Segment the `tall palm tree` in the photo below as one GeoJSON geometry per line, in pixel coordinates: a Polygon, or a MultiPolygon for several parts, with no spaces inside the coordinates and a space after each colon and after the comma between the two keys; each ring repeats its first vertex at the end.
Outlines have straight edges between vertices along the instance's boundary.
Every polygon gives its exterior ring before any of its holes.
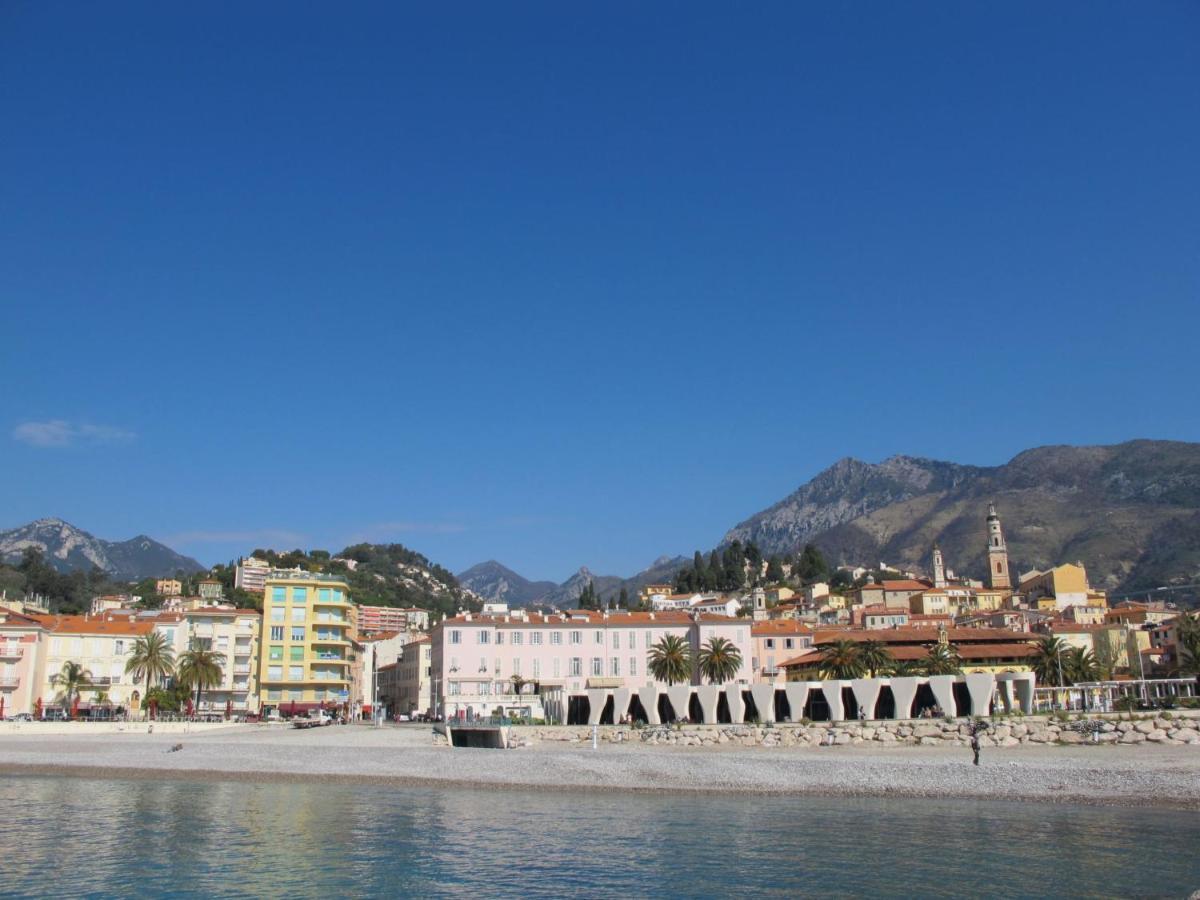
{"type": "Polygon", "coordinates": [[[1031,665],[1038,682],[1053,686],[1063,686],[1061,680],[1066,680],[1066,667],[1061,657],[1068,649],[1066,643],[1059,638],[1052,636],[1040,639],[1035,647],[1035,654],[1032,658],[1031,665]],[[1060,670],[1063,676],[1060,680],[1060,670]]]}
{"type": "Polygon", "coordinates": [[[648,656],[648,668],[652,676],[659,681],[666,681],[669,685],[690,680],[692,669],[692,656],[690,644],[680,636],[668,635],[653,645],[648,656]]]}
{"type": "Polygon", "coordinates": [[[1063,665],[1066,678],[1070,683],[1098,681],[1100,676],[1100,667],[1093,652],[1080,647],[1072,647],[1064,655],[1063,665]]]}
{"type": "Polygon", "coordinates": [[[888,669],[893,661],[892,653],[886,644],[877,640],[868,640],[859,645],[860,660],[867,670],[871,678],[877,677],[878,673],[888,669]]]}
{"type": "Polygon", "coordinates": [[[1191,675],[1200,680],[1200,621],[1187,611],[1179,614],[1175,621],[1177,636],[1177,661],[1179,674],[1185,676],[1191,675]]]}
{"type": "Polygon", "coordinates": [[[720,637],[712,637],[701,649],[698,655],[699,668],[703,676],[712,683],[721,684],[734,678],[741,667],[743,658],[739,649],[730,640],[720,637]]]}
{"type": "Polygon", "coordinates": [[[176,677],[180,685],[194,689],[196,693],[195,702],[198,711],[203,691],[219,684],[223,677],[222,656],[211,650],[194,647],[180,655],[176,667],[176,677]]]}
{"type": "Polygon", "coordinates": [[[160,680],[174,672],[174,652],[161,633],[155,631],[137,639],[125,667],[125,672],[132,674],[135,679],[145,678],[144,708],[149,708],[149,693],[153,680],[160,680]]]}
{"type": "Polygon", "coordinates": [[[866,666],[863,660],[860,645],[856,641],[842,639],[835,641],[823,649],[819,670],[823,679],[849,679],[861,677],[866,672],[866,666]]]}
{"type": "Polygon", "coordinates": [[[931,647],[926,658],[923,662],[923,667],[926,675],[952,675],[961,674],[961,660],[957,650],[953,645],[939,643],[931,647]]]}
{"type": "Polygon", "coordinates": [[[81,690],[90,686],[92,676],[90,671],[86,669],[79,663],[72,661],[68,661],[63,664],[61,671],[51,676],[51,683],[61,688],[61,695],[65,709],[72,710],[75,699],[79,697],[81,690]]]}

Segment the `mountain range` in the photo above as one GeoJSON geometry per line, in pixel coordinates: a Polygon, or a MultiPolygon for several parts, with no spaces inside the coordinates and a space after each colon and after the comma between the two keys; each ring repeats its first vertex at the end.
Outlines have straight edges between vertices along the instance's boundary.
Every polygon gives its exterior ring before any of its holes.
{"type": "MultiPolygon", "coordinates": [[[[987,505],[993,501],[1002,519],[1014,574],[1066,562],[1084,562],[1092,584],[1118,593],[1200,582],[1200,443],[1138,440],[1110,446],[1046,446],[1024,451],[1003,465],[987,467],[899,455],[875,464],[845,457],[781,500],[732,527],[717,544],[754,542],[766,556],[794,553],[810,542],[818,546],[832,563],[876,566],[881,563],[929,572],[932,547],[938,542],[950,567],[965,575],[984,576],[987,505]]],[[[602,598],[611,596],[624,586],[632,595],[644,584],[668,581],[691,557],[664,557],[633,577],[593,576],[585,567],[565,583],[528,602],[556,603],[576,597],[590,576],[602,598]]],[[[527,585],[533,584],[504,568],[505,573],[527,585]]],[[[475,591],[490,599],[488,584],[475,591]]]]}
{"type": "Polygon", "coordinates": [[[40,550],[48,563],[60,572],[97,567],[119,581],[172,575],[181,570],[187,573],[207,571],[198,561],[178,553],[161,543],[143,535],[124,541],[116,542],[100,539],[60,519],[47,517],[0,533],[0,562],[19,563],[26,548],[34,547],[40,550]]]}

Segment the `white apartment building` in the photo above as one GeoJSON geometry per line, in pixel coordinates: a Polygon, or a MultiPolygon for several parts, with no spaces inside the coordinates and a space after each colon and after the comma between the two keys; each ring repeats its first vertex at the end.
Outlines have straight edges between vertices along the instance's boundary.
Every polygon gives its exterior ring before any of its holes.
{"type": "Polygon", "coordinates": [[[253,557],[249,557],[242,560],[235,570],[235,579],[234,586],[249,592],[263,593],[265,586],[265,581],[271,570],[271,566],[267,561],[253,557]]]}

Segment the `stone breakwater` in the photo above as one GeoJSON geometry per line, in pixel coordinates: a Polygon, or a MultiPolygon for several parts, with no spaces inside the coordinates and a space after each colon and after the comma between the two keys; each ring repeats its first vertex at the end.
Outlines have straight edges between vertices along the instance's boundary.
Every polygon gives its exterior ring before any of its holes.
{"type": "MultiPolygon", "coordinates": [[[[599,743],[661,745],[684,747],[715,747],[812,748],[824,746],[969,746],[971,719],[919,720],[895,722],[783,724],[769,726],[745,725],[599,726],[596,733],[599,743]]],[[[1111,719],[1098,722],[1095,733],[1078,730],[1077,722],[1032,717],[997,721],[979,738],[981,747],[1011,747],[1054,744],[1189,745],[1200,748],[1200,721],[1193,718],[1146,718],[1132,721],[1111,719]]],[[[591,726],[514,726],[507,730],[507,747],[518,748],[551,743],[591,743],[591,726]]]]}

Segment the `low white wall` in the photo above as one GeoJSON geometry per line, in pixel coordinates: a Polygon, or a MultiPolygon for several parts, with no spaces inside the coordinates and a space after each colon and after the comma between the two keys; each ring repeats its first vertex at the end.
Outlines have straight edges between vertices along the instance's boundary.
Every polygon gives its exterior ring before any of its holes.
{"type": "MultiPolygon", "coordinates": [[[[82,735],[122,733],[145,734],[149,728],[147,722],[98,722],[94,723],[72,722],[6,722],[0,723],[0,735],[17,734],[34,736],[45,735],[82,735]]],[[[199,733],[212,731],[266,727],[281,727],[244,723],[174,722],[154,721],[153,734],[199,733]]]]}

